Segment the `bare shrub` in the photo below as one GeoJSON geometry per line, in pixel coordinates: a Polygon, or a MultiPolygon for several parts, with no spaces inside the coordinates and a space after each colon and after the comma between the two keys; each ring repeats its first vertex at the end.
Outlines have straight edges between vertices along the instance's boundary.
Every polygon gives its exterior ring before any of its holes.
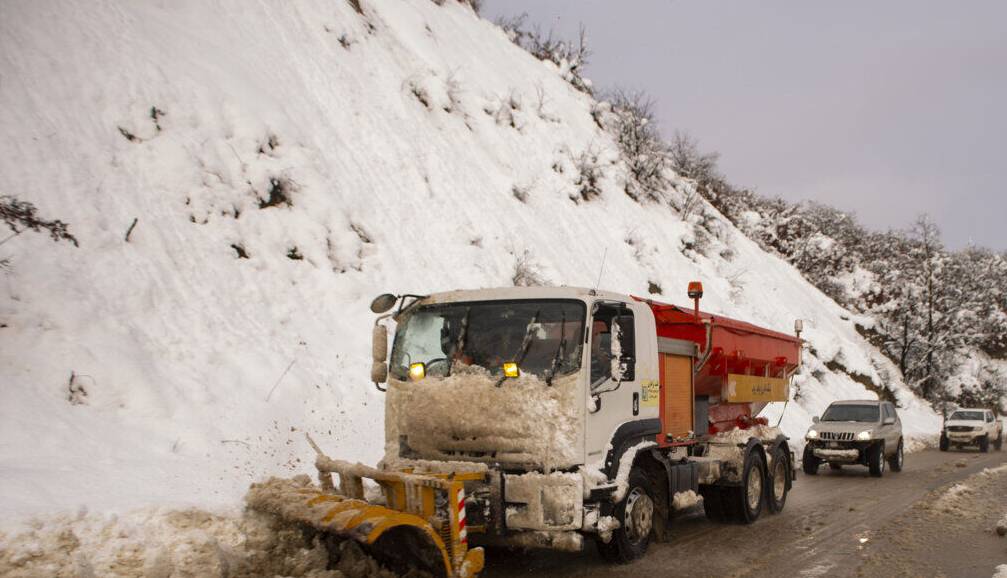
{"type": "MultiPolygon", "coordinates": [[[[658,132],[653,101],[642,92],[626,92],[618,89],[608,97],[611,103],[611,115],[601,117],[610,119],[609,128],[613,131],[632,179],[627,184],[626,193],[635,200],[645,199],[659,202],[668,184],[664,171],[669,167],[668,148],[658,132]]],[[[596,117],[596,122],[603,124],[596,117]]]]}
{"type": "Polygon", "coordinates": [[[574,165],[577,171],[577,178],[575,182],[579,198],[573,197],[575,201],[589,201],[601,195],[600,181],[603,175],[602,167],[599,161],[599,153],[591,147],[587,149],[578,156],[573,159],[574,165]]]}
{"type": "Polygon", "coordinates": [[[526,27],[527,13],[516,17],[497,19],[496,24],[502,28],[512,42],[540,60],[552,62],[557,65],[567,81],[577,89],[588,94],[593,93],[590,81],[582,76],[590,54],[587,42],[585,27],[581,26],[577,41],[565,41],[555,38],[552,30],[544,35],[538,26],[530,29],[526,27]]]}
{"type": "Polygon", "coordinates": [[[687,133],[680,131],[676,131],[668,148],[668,153],[672,169],[680,175],[695,180],[701,184],[707,184],[720,178],[717,168],[719,154],[714,152],[708,153],[700,152],[697,140],[692,137],[687,133]]]}
{"type": "Polygon", "coordinates": [[[537,264],[535,263],[531,254],[528,250],[524,250],[520,255],[517,255],[511,279],[513,285],[526,287],[531,286],[541,286],[546,284],[537,264]]]}
{"type": "Polygon", "coordinates": [[[54,242],[67,241],[76,246],[80,246],[77,240],[69,231],[68,225],[60,220],[48,220],[38,217],[37,209],[32,203],[19,200],[13,196],[5,195],[0,195],[0,219],[14,234],[0,243],[5,242],[11,238],[20,234],[26,230],[38,232],[47,231],[54,242]]]}

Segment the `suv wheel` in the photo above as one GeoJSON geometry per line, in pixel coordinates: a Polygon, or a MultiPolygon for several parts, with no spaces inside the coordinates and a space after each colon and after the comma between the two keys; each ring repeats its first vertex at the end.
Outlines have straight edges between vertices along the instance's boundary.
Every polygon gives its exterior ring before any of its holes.
{"type": "Polygon", "coordinates": [[[650,542],[654,521],[657,510],[651,483],[645,472],[634,466],[629,475],[629,490],[623,500],[615,508],[614,514],[621,526],[613,531],[611,540],[606,544],[599,540],[597,544],[600,553],[608,562],[626,563],[641,557],[646,553],[650,542]]]}
{"type": "Polygon", "coordinates": [[[818,457],[814,456],[812,448],[811,448],[810,444],[805,446],[802,459],[802,468],[805,474],[810,475],[817,475],[821,461],[818,457]]]}
{"type": "Polygon", "coordinates": [[[892,457],[889,464],[892,471],[894,472],[898,472],[902,471],[904,462],[904,455],[903,440],[900,439],[895,453],[892,457]]]}
{"type": "Polygon", "coordinates": [[[940,451],[948,451],[949,447],[949,441],[944,431],[941,432],[939,446],[940,451]]]}
{"type": "Polygon", "coordinates": [[[871,477],[882,477],[885,469],[884,446],[884,441],[879,441],[868,449],[868,463],[871,477]]]}
{"type": "Polygon", "coordinates": [[[989,450],[989,438],[988,434],[983,436],[983,437],[979,439],[979,451],[986,454],[989,450]]]}

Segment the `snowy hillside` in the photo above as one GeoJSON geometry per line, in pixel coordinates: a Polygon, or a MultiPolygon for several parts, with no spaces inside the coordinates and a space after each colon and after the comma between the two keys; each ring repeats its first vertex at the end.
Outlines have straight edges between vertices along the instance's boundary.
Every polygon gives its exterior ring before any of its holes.
{"type": "MultiPolygon", "coordinates": [[[[266,475],[308,472],[313,455],[301,435],[310,431],[330,455],[375,463],[382,449],[382,397],[369,382],[370,298],[383,291],[416,293],[513,284],[516,274],[552,284],[595,286],[604,258],[603,288],[684,303],[686,282],[700,278],[706,286],[704,308],[789,332],[802,317],[812,352],[781,424],[791,436],[801,437],[811,418],[833,399],[874,397],[862,384],[895,379],[892,366],[855,331],[849,315],[781,259],[768,255],[708,206],[684,219],[669,203],[637,202],[624,193],[627,169],[612,136],[600,127],[594,99],[572,87],[556,64],[538,61],[462,3],[424,0],[361,0],[362,13],[343,0],[253,4],[231,0],[77,3],[48,0],[0,5],[0,192],[36,204],[43,215],[68,222],[81,247],[53,243],[44,235],[23,233],[0,247],[11,267],[0,274],[0,513],[7,522],[64,509],[123,510],[151,504],[236,508],[249,483],[266,475]],[[705,217],[719,235],[698,240],[694,222],[705,217]]],[[[939,418],[895,381],[907,430],[914,435],[936,433],[939,418]]],[[[677,178],[668,198],[689,196],[691,184],[677,178]]]]}

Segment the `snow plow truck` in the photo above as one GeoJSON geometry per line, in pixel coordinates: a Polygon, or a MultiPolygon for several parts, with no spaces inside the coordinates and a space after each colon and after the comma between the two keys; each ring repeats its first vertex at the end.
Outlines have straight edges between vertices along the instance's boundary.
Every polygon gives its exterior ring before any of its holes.
{"type": "Polygon", "coordinates": [[[793,336],[699,311],[702,284],[689,283],[690,309],[599,290],[564,287],[518,287],[448,292],[430,295],[379,295],[370,306],[374,313],[372,382],[385,394],[385,457],[376,468],[330,459],[314,443],[319,481],[274,479],[251,487],[248,505],[310,527],[333,540],[353,539],[395,571],[414,567],[442,576],[474,576],[484,568],[483,545],[580,551],[592,540],[606,560],[623,563],[643,556],[652,540],[664,538],[675,510],[701,502],[712,521],[753,523],[765,512],[781,512],[795,478],[795,460],[787,438],[757,415],[767,403],[789,400],[790,381],[801,362],[800,320],[793,336]],[[396,333],[389,353],[388,327],[394,321],[396,333]]]}

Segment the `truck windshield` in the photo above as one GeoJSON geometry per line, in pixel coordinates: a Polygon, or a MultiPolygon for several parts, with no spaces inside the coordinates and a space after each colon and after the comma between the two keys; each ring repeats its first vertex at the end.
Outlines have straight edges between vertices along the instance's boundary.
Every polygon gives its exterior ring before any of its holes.
{"type": "Polygon", "coordinates": [[[820,421],[837,422],[875,422],[879,421],[879,407],[875,405],[848,404],[838,405],[835,404],[828,407],[820,421]]]}
{"type": "Polygon", "coordinates": [[[954,420],[977,421],[981,421],[985,420],[983,412],[977,411],[956,411],[951,415],[949,419],[954,420]]]}
{"type": "Polygon", "coordinates": [[[400,379],[407,379],[411,364],[424,363],[426,376],[445,376],[464,367],[481,367],[494,376],[501,376],[505,362],[519,362],[520,372],[545,378],[573,373],[580,368],[586,307],[582,302],[570,300],[523,300],[517,301],[468,302],[427,305],[411,310],[399,319],[390,364],[390,373],[400,379]]]}

